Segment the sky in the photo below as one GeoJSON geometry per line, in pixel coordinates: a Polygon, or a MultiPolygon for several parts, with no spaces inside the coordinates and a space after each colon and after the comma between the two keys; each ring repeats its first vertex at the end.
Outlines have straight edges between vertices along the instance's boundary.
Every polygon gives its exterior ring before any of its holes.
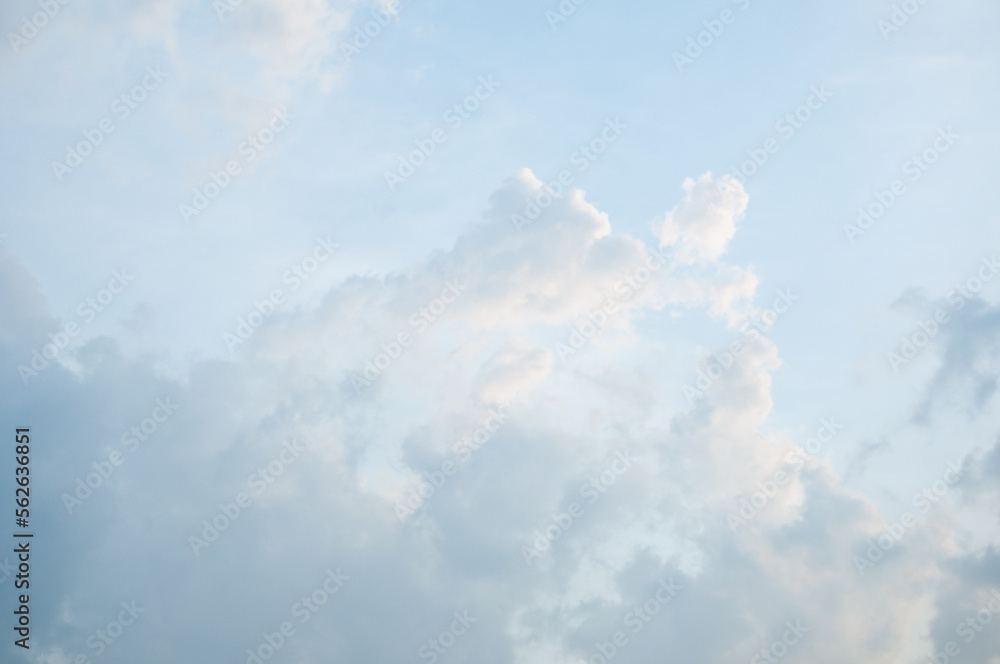
{"type": "MultiPolygon", "coordinates": [[[[17,428],[31,429],[31,647],[15,645],[15,538],[0,553],[5,661],[39,664],[404,662],[513,664],[728,663],[1000,664],[1000,262],[1000,228],[995,199],[1000,6],[987,0],[840,0],[779,5],[758,0],[456,3],[427,0],[10,0],[0,5],[0,418],[12,449],[17,428]]],[[[0,456],[0,483],[14,496],[15,452],[0,456]]]]}

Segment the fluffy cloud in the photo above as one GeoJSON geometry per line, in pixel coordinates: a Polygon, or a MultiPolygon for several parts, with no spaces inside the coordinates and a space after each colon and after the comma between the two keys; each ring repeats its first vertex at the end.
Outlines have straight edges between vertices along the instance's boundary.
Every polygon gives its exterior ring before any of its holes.
{"type": "Polygon", "coordinates": [[[683,186],[686,192],[684,200],[661,218],[654,220],[652,226],[662,246],[675,247],[679,261],[686,263],[701,261],[716,261],[724,254],[748,203],[748,196],[736,180],[728,175],[716,180],[706,173],[696,180],[686,179],[683,186]]]}
{"type": "Polygon", "coordinates": [[[93,652],[87,637],[116,618],[120,603],[134,600],[146,613],[100,656],[100,662],[172,662],[194,649],[211,660],[242,662],[287,620],[297,628],[278,655],[291,661],[400,661],[421,659],[421,648],[452,627],[456,610],[475,618],[446,656],[494,662],[595,662],[622,631],[616,650],[633,661],[748,661],[796,627],[788,661],[897,663],[923,627],[932,601],[924,590],[951,556],[952,513],[940,510],[874,569],[860,576],[854,563],[885,521],[869,501],[844,489],[830,467],[818,457],[801,462],[791,437],[768,428],[779,349],[764,336],[750,342],[723,377],[692,409],[681,396],[676,369],[655,347],[684,341],[673,321],[680,314],[738,320],[754,307],[753,274],[720,261],[748,200],[741,188],[707,176],[685,182],[686,197],[658,227],[662,250],[621,232],[578,190],[556,200],[525,233],[516,233],[508,220],[542,185],[529,171],[519,171],[494,193],[483,218],[448,249],[394,274],[352,277],[328,292],[317,309],[276,313],[246,341],[236,362],[197,362],[182,382],[158,376],[152,360],[125,361],[112,338],[99,338],[74,351],[73,372],[57,363],[22,387],[15,368],[58,322],[47,318],[32,280],[6,256],[0,264],[0,299],[13,316],[0,321],[0,364],[17,390],[3,405],[5,421],[31,424],[36,439],[39,530],[48,549],[75,553],[40,567],[38,662],[63,663],[93,652]],[[294,615],[295,606],[337,568],[351,578],[303,624],[294,615]],[[69,514],[63,500],[116,449],[126,460],[69,514]],[[123,439],[168,397],[178,409],[133,449],[123,439]],[[766,501],[736,530],[728,516],[763,491],[766,501]],[[504,422],[479,442],[474,433],[499,411],[504,422]],[[416,495],[419,508],[402,520],[396,507],[416,495]],[[241,491],[253,499],[234,516],[241,491]],[[294,439],[302,448],[297,456],[284,446],[294,439]]]}

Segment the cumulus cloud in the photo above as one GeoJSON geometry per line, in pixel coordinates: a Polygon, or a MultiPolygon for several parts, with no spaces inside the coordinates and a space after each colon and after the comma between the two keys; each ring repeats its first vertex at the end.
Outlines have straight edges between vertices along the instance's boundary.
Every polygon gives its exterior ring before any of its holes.
{"type": "Polygon", "coordinates": [[[682,186],[686,193],[682,202],[662,217],[653,221],[652,227],[662,246],[674,246],[679,262],[716,261],[725,253],[748,204],[748,197],[739,182],[729,174],[716,180],[707,172],[696,180],[687,178],[682,186]]]}
{"type": "MultiPolygon", "coordinates": [[[[797,626],[788,661],[897,663],[929,608],[922,589],[950,554],[951,514],[943,510],[905,542],[915,556],[890,556],[862,577],[853,563],[884,523],[872,503],[847,491],[824,461],[796,462],[798,450],[788,435],[770,429],[773,373],[781,364],[778,347],[763,336],[749,343],[725,375],[692,409],[683,399],[668,358],[650,350],[683,334],[670,323],[678,310],[715,317],[755,303],[752,274],[720,261],[748,198],[708,175],[685,182],[686,197],[660,225],[661,250],[622,232],[579,190],[558,198],[526,232],[516,233],[509,219],[541,186],[529,171],[520,171],[501,184],[479,221],[445,250],[390,274],[352,277],[328,292],[317,309],[277,312],[244,343],[235,362],[197,362],[182,381],[158,376],[152,360],[125,360],[113,338],[101,337],[74,351],[74,372],[56,362],[3,405],[5,421],[32,422],[37,440],[40,524],[49,547],[75,551],[71,559],[43,571],[49,580],[39,591],[39,662],[63,662],[88,652],[87,637],[115,618],[120,602],[134,600],[146,611],[100,661],[174,662],[193,649],[216,661],[242,661],[287,619],[297,628],[279,655],[293,661],[406,661],[452,625],[457,610],[475,618],[447,656],[499,662],[587,662],[621,630],[620,657],[708,662],[747,661],[797,626]],[[303,624],[292,618],[294,607],[337,568],[351,578],[303,624]],[[126,460],[75,506],[65,500],[116,449],[126,460]],[[126,435],[168,397],[178,409],[132,450],[126,435]],[[763,490],[766,501],[736,529],[729,516],[763,490]],[[586,319],[596,328],[568,357],[558,353],[586,319]],[[599,325],[592,315],[610,300],[618,306],[599,325]],[[404,520],[397,507],[410,500],[417,508],[404,520]],[[61,418],[44,417],[58,401],[61,418]],[[253,500],[236,511],[241,492],[253,500]]],[[[57,321],[48,319],[32,279],[7,256],[0,271],[0,294],[16,322],[0,322],[0,364],[9,377],[57,321]]]]}

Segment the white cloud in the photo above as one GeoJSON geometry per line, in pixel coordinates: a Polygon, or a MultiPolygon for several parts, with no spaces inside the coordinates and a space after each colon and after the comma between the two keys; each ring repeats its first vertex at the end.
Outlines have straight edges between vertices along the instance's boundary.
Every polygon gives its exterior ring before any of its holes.
{"type": "MultiPolygon", "coordinates": [[[[810,628],[793,655],[808,662],[897,662],[925,623],[929,601],[922,589],[951,557],[951,512],[943,509],[905,541],[908,556],[892,555],[862,578],[852,560],[884,520],[864,498],[847,493],[824,462],[788,469],[791,438],[766,429],[773,406],[770,375],[781,364],[777,347],[765,338],[751,344],[694,410],[648,397],[680,390],[650,349],[660,338],[685,334],[662,310],[702,308],[711,316],[754,305],[751,274],[718,261],[748,200],[741,190],[726,192],[708,175],[688,184],[688,195],[667,223],[679,229],[659,273],[627,300],[596,342],[565,363],[552,350],[584,313],[615,293],[615,284],[649,260],[643,240],[615,231],[610,219],[577,190],[556,201],[526,233],[515,233],[508,219],[541,184],[524,170],[502,183],[483,218],[447,250],[391,275],[352,278],[330,291],[317,310],[275,313],[248,341],[237,361],[196,363],[183,383],[160,378],[146,361],[124,361],[111,338],[96,339],[76,353],[80,376],[54,366],[3,406],[8,420],[34,422],[49,444],[38,449],[37,468],[52,486],[39,497],[40,514],[51,514],[52,547],[74,552],[41,593],[39,621],[56,621],[55,606],[62,606],[59,631],[38,636],[48,662],[86,650],[85,636],[114,618],[113,607],[134,597],[149,613],[101,661],[174,661],[193,646],[213,660],[238,660],[286,618],[296,598],[312,590],[328,568],[342,568],[352,581],[285,646],[299,661],[405,661],[440,631],[454,611],[467,608],[479,621],[456,645],[453,656],[475,653],[483,662],[577,662],[619,629],[630,636],[622,657],[653,662],[667,652],[682,661],[723,662],[749,658],[796,619],[810,628]],[[59,500],[158,398],[170,395],[181,409],[71,516],[59,500]],[[490,407],[507,404],[510,420],[404,524],[393,508],[407,489],[455,455],[450,445],[481,425],[490,407]],[[189,542],[293,437],[309,447],[197,558],[189,542]],[[751,525],[733,534],[725,515],[779,468],[790,478],[751,525]],[[541,560],[526,565],[521,548],[576,502],[584,509],[541,560]],[[672,602],[634,635],[623,621],[671,576],[682,587],[672,602]],[[593,502],[580,489],[626,449],[637,461],[593,502]],[[348,379],[381,351],[397,355],[359,397],[348,379]],[[420,331],[410,317],[440,297],[450,280],[462,291],[420,331]],[[402,330],[413,340],[398,352],[382,351],[402,330]],[[62,418],[41,417],[58,401],[62,418]]],[[[30,278],[5,260],[0,293],[14,317],[2,327],[2,368],[9,376],[47,328],[30,278]]]]}
{"type": "Polygon", "coordinates": [[[699,261],[716,261],[725,253],[729,242],[735,235],[737,225],[744,213],[749,199],[738,180],[728,175],[714,180],[709,172],[695,180],[687,178],[683,185],[686,195],[682,202],[661,218],[654,220],[652,226],[662,246],[675,247],[677,258],[681,263],[693,263],[699,261]]]}

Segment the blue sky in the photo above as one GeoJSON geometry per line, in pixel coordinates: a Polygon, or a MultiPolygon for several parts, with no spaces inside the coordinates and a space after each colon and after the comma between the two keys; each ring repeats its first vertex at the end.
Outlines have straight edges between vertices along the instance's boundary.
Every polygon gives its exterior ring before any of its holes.
{"type": "Polygon", "coordinates": [[[289,662],[423,660],[421,648],[467,610],[477,617],[440,661],[600,663],[599,647],[669,577],[683,588],[615,656],[642,663],[670,650],[693,662],[751,661],[800,619],[811,629],[781,657],[790,662],[923,662],[955,641],[954,661],[995,663],[999,640],[992,623],[968,643],[955,625],[987,604],[999,582],[997,503],[998,216],[994,204],[999,7],[984,0],[811,2],[517,2],[501,4],[247,0],[222,13],[208,0],[14,2],[0,7],[0,298],[0,353],[7,429],[28,424],[35,431],[40,590],[32,651],[5,646],[17,662],[174,661],[179,655],[239,663],[286,619],[297,595],[319,588],[330,569],[352,577],[272,658],[289,662]],[[874,562],[866,552],[936,482],[947,493],[874,562]],[[133,599],[149,610],[98,656],[86,639],[133,599]],[[207,550],[190,542],[242,490],[253,503],[207,550]],[[116,449],[125,461],[78,507],[63,498],[116,449]],[[121,440],[167,397],[180,405],[135,451],[121,440]],[[744,525],[729,520],[777,471],[788,479],[744,525]],[[584,511],[543,553],[536,539],[577,501],[584,511]],[[746,348],[694,399],[690,389],[740,340],[746,348]],[[56,357],[32,369],[32,356],[68,325],[77,325],[56,357]],[[795,453],[832,418],[841,428],[808,459],[795,453]],[[781,294],[791,303],[762,334],[747,332],[781,294]],[[481,444],[463,443],[499,408],[510,415],[481,444]],[[616,481],[591,505],[578,487],[605,472],[616,481]],[[257,496],[247,477],[273,461],[282,472],[257,496]],[[53,165],[86,140],[98,144],[69,172],[53,165]],[[228,183],[195,217],[183,211],[213,183],[228,183]],[[513,219],[533,200],[547,202],[536,221],[520,228],[513,219]],[[861,234],[848,227],[879,205],[888,209],[861,234]],[[399,184],[386,184],[403,159],[422,162],[399,184]],[[730,174],[755,155],[763,164],[741,183],[730,174]],[[303,442],[305,463],[279,456],[292,439],[303,442]],[[626,473],[607,470],[626,448],[636,460],[626,473]],[[421,490],[434,492],[404,517],[399,508],[421,490]],[[902,362],[904,336],[920,347],[902,362]],[[448,461],[455,473],[433,486],[448,461]]]}

